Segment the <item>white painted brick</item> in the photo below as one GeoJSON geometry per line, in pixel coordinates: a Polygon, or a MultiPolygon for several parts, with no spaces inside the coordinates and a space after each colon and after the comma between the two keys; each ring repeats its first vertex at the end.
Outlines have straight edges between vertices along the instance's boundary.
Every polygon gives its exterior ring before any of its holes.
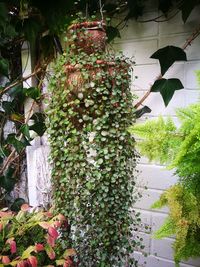
{"type": "Polygon", "coordinates": [[[168,215],[166,214],[159,213],[157,212],[156,214],[156,212],[152,214],[152,233],[159,229],[164,222],[168,215]]]}
{"type": "Polygon", "coordinates": [[[150,235],[145,233],[139,232],[138,232],[134,238],[137,241],[143,246],[144,246],[144,248],[140,248],[140,246],[139,246],[135,249],[139,252],[148,253],[149,255],[150,251],[150,247],[151,241],[150,235]]]}
{"type": "MultiPolygon", "coordinates": [[[[167,115],[176,115],[175,110],[178,107],[184,107],[185,105],[185,99],[184,90],[177,90],[179,91],[175,91],[174,96],[166,108],[163,101],[163,100],[160,94],[161,93],[151,93],[148,97],[143,103],[145,105],[146,105],[151,108],[152,112],[151,113],[152,116],[167,115]]],[[[139,99],[144,95],[144,92],[140,91],[135,91],[136,95],[138,95],[139,99]]]]}
{"type": "Polygon", "coordinates": [[[196,103],[200,101],[200,91],[198,90],[185,90],[186,106],[192,104],[196,103]]]}
{"type": "Polygon", "coordinates": [[[164,78],[168,79],[173,78],[175,78],[180,79],[184,86],[184,73],[185,67],[184,69],[185,63],[175,63],[174,65],[170,67],[166,73],[165,72],[164,78]]]}
{"type": "MultiPolygon", "coordinates": [[[[143,255],[143,254],[139,252],[135,252],[134,254],[136,261],[137,259],[139,263],[139,267],[174,267],[175,265],[173,261],[163,258],[156,257],[152,255],[147,256],[147,257],[143,255]]],[[[183,265],[181,262],[180,267],[191,267],[192,265],[184,264],[183,265]]],[[[193,265],[194,267],[199,267],[200,265],[193,265]]]]}
{"type": "Polygon", "coordinates": [[[153,239],[152,241],[151,254],[156,256],[173,260],[173,254],[172,243],[175,241],[169,238],[165,238],[160,240],[153,239]]]}
{"type": "Polygon", "coordinates": [[[133,93],[134,91],[143,90],[148,90],[150,86],[154,83],[155,77],[157,77],[159,74],[159,65],[157,64],[153,64],[151,65],[142,65],[136,66],[134,67],[133,76],[132,89],[133,93]],[[139,78],[134,78],[136,76],[139,78]]]}
{"type": "MultiPolygon", "coordinates": [[[[129,23],[124,29],[120,31],[121,37],[123,39],[119,40],[118,38],[118,41],[123,41],[133,39],[139,39],[145,37],[145,38],[148,37],[156,36],[158,33],[158,25],[156,22],[144,23],[137,22],[135,19],[131,19],[129,23]]],[[[140,21],[148,20],[157,16],[157,12],[148,12],[138,19],[140,21]]]]}
{"type": "Polygon", "coordinates": [[[173,175],[174,171],[169,171],[164,168],[164,167],[153,165],[143,165],[139,164],[137,168],[141,173],[138,178],[140,184],[142,184],[142,183],[149,188],[154,189],[163,189],[163,190],[168,188],[172,185],[177,181],[177,177],[176,177],[173,175]]]}
{"type": "MultiPolygon", "coordinates": [[[[148,210],[152,210],[151,206],[155,201],[159,199],[159,198],[162,193],[162,191],[161,190],[147,189],[146,190],[141,188],[142,189],[138,189],[141,191],[142,197],[135,203],[134,207],[140,209],[148,210]]],[[[163,208],[158,210],[158,211],[167,213],[168,211],[169,210],[165,207],[163,208]]],[[[155,209],[152,211],[156,211],[156,209],[155,209]]]]}
{"type": "Polygon", "coordinates": [[[150,57],[157,49],[158,48],[157,39],[151,39],[153,40],[140,41],[128,42],[122,43],[118,43],[114,46],[116,50],[122,50],[126,56],[131,57],[133,58],[137,65],[140,64],[150,64],[155,63],[155,60],[150,58],[150,57]]]}
{"type": "Polygon", "coordinates": [[[185,73],[186,77],[185,88],[190,89],[195,89],[199,88],[199,86],[197,82],[195,71],[200,70],[200,61],[196,62],[189,62],[185,64],[185,73]]]}
{"type": "Polygon", "coordinates": [[[186,23],[184,23],[181,16],[181,12],[178,14],[173,18],[165,22],[159,23],[159,32],[161,35],[164,34],[172,34],[179,33],[192,32],[196,28],[199,23],[199,21],[200,7],[196,7],[191,13],[186,23]]]}
{"type": "MultiPolygon", "coordinates": [[[[151,226],[152,222],[151,224],[152,218],[152,213],[150,211],[146,211],[134,209],[136,211],[134,212],[139,212],[140,214],[141,224],[140,224],[138,229],[140,230],[138,231],[145,233],[150,233],[151,231],[152,226],[151,228],[151,226]]],[[[134,213],[133,216],[134,218],[134,213]]]]}

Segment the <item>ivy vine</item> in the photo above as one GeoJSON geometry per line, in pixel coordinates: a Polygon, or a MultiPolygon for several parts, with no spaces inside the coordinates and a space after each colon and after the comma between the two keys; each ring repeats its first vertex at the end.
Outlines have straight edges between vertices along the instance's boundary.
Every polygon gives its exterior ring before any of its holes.
{"type": "Polygon", "coordinates": [[[134,98],[130,90],[131,70],[131,62],[121,55],[110,54],[102,52],[95,52],[89,55],[80,49],[76,55],[70,50],[60,56],[55,67],[55,72],[50,84],[50,101],[47,112],[48,116],[48,130],[51,148],[51,157],[53,165],[52,178],[55,205],[60,212],[68,217],[71,225],[71,238],[73,242],[73,246],[77,249],[81,266],[126,266],[124,265],[136,266],[136,261],[130,256],[136,245],[140,244],[133,239],[133,227],[139,222],[139,217],[132,214],[133,203],[137,200],[139,194],[135,190],[135,177],[133,173],[136,163],[137,157],[134,150],[134,140],[127,131],[128,126],[134,121],[135,117],[132,103],[134,98]]]}

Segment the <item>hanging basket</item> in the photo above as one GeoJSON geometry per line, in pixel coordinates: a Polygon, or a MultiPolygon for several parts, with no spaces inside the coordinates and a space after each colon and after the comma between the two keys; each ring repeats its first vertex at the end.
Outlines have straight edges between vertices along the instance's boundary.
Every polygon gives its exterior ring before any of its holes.
{"type": "Polygon", "coordinates": [[[74,24],[69,27],[69,31],[70,35],[76,35],[76,38],[72,41],[75,46],[75,52],[77,52],[81,49],[83,51],[88,54],[91,54],[98,51],[105,51],[106,43],[106,29],[105,31],[106,26],[105,22],[101,21],[93,21],[89,22],[85,22],[74,24]]]}

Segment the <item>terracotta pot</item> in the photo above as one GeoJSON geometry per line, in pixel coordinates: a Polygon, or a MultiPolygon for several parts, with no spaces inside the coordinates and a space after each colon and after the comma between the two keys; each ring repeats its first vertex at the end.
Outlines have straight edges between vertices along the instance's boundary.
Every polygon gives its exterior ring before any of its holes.
{"type": "Polygon", "coordinates": [[[83,50],[86,54],[91,54],[97,51],[104,51],[106,46],[106,35],[105,26],[106,28],[105,22],[101,21],[94,21],[90,22],[85,22],[74,24],[69,27],[69,31],[71,35],[77,34],[77,38],[72,42],[75,44],[75,52],[79,49],[83,50]]]}
{"type": "MultiPolygon", "coordinates": [[[[103,71],[107,71],[110,77],[114,77],[110,81],[111,86],[110,87],[110,98],[112,98],[112,89],[116,82],[115,79],[116,73],[124,71],[126,74],[128,67],[129,69],[130,65],[124,62],[118,63],[113,62],[109,62],[102,60],[97,60],[95,65],[89,64],[82,66],[79,64],[73,65],[65,64],[64,67],[67,76],[66,87],[73,86],[73,90],[68,94],[66,101],[69,103],[74,103],[74,100],[79,99],[81,103],[78,106],[73,104],[72,105],[73,110],[78,114],[72,118],[71,121],[75,127],[80,130],[83,126],[83,122],[80,122],[79,118],[86,114],[91,117],[95,118],[99,116],[96,112],[89,107],[86,107],[83,100],[87,98],[87,96],[91,94],[94,89],[93,86],[86,87],[85,84],[90,84],[90,82],[94,81],[97,73],[103,71]],[[87,70],[89,77],[87,81],[84,79],[82,71],[83,68],[87,70]]],[[[113,103],[113,107],[118,107],[120,103],[113,103]]],[[[99,83],[103,82],[104,76],[101,81],[99,78],[99,83]]],[[[123,85],[122,87],[122,95],[123,93],[123,85]]]]}

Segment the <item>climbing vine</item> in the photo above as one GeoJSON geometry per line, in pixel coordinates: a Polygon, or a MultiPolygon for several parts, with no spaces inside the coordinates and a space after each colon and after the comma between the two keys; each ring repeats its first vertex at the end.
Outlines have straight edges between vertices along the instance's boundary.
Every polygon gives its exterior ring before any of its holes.
{"type": "Polygon", "coordinates": [[[74,54],[71,48],[58,59],[55,69],[55,72],[50,84],[50,101],[47,112],[48,116],[48,130],[51,149],[51,159],[53,164],[52,179],[54,194],[54,203],[58,210],[68,217],[71,225],[71,238],[80,258],[81,266],[124,266],[129,263],[132,267],[137,264],[131,255],[137,243],[133,238],[132,228],[139,220],[131,214],[133,204],[139,196],[135,189],[135,178],[133,173],[136,163],[136,157],[134,149],[134,141],[126,129],[134,119],[134,111],[132,104],[134,97],[130,90],[131,68],[131,62],[121,55],[117,56],[103,52],[95,52],[89,55],[80,49],[74,54]]]}

